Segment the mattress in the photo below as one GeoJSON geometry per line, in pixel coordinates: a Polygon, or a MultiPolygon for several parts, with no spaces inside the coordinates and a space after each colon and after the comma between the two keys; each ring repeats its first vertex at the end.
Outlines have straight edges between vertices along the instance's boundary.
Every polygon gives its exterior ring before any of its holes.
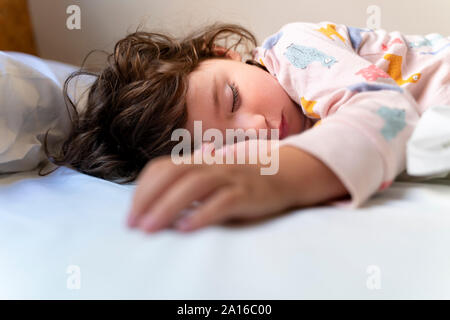
{"type": "Polygon", "coordinates": [[[362,208],[354,209],[323,206],[294,210],[270,219],[242,224],[227,224],[212,226],[189,233],[183,233],[168,228],[158,233],[147,234],[125,227],[126,215],[136,184],[121,185],[83,174],[62,166],[50,175],[42,177],[34,171],[0,175],[0,298],[5,299],[289,299],[409,299],[450,299],[450,185],[449,181],[409,182],[396,182],[389,188],[377,194],[362,208]]]}
{"type": "MultiPolygon", "coordinates": [[[[122,185],[86,175],[65,167],[61,167],[47,176],[41,177],[36,170],[0,174],[0,299],[314,299],[391,299],[450,298],[450,180],[438,179],[426,181],[397,181],[389,188],[375,195],[360,209],[324,206],[294,210],[273,218],[242,224],[227,224],[212,226],[189,233],[181,233],[171,229],[148,235],[125,227],[126,216],[136,184],[122,185]]],[[[38,71],[45,74],[61,87],[64,80],[76,67],[46,60],[38,71]]],[[[24,64],[31,58],[16,54],[24,64]]],[[[38,68],[34,62],[28,65],[38,68]]]]}

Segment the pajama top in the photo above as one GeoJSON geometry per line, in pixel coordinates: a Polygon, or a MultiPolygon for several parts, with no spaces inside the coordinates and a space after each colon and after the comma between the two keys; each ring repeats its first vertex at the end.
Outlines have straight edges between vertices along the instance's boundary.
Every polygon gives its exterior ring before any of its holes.
{"type": "Polygon", "coordinates": [[[335,201],[331,204],[359,207],[376,192],[387,188],[406,167],[406,144],[422,113],[432,105],[450,105],[450,38],[434,33],[423,35],[405,35],[397,31],[390,32],[380,29],[375,30],[352,27],[327,21],[317,23],[293,22],[285,25],[276,33],[265,39],[262,45],[253,49],[253,59],[261,63],[274,75],[293,101],[298,104],[305,116],[314,119],[315,123],[312,128],[281,140],[279,145],[293,145],[311,154],[326,164],[342,182],[350,194],[350,200],[335,201]]]}

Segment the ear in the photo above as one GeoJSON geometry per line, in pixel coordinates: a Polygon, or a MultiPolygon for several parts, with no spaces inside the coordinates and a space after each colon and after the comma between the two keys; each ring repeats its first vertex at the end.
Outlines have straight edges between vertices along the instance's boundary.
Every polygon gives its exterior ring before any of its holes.
{"type": "MultiPolygon", "coordinates": [[[[225,56],[230,59],[238,61],[242,61],[241,55],[237,52],[230,49],[228,51],[225,56]]],[[[213,51],[218,55],[224,55],[227,49],[221,46],[213,45],[213,51]]]]}

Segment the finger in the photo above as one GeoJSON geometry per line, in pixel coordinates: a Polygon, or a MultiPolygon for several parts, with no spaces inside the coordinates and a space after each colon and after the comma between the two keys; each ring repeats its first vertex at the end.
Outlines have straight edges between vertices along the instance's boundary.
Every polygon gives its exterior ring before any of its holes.
{"type": "Polygon", "coordinates": [[[235,144],[228,144],[230,145],[225,145],[220,148],[214,150],[214,157],[219,159],[221,158],[222,159],[222,163],[236,163],[234,162],[235,148],[235,144]]]}
{"type": "Polygon", "coordinates": [[[234,163],[241,164],[252,163],[254,164],[258,162],[259,143],[267,143],[263,140],[253,139],[241,141],[228,145],[226,145],[220,149],[217,150],[218,155],[223,158],[224,163],[234,163]]]}
{"type": "Polygon", "coordinates": [[[203,142],[200,148],[196,149],[193,153],[193,157],[194,157],[198,154],[210,153],[212,149],[213,151],[214,149],[214,143],[203,142]]]}
{"type": "Polygon", "coordinates": [[[198,207],[190,216],[182,218],[175,223],[175,227],[180,230],[185,231],[197,229],[209,225],[221,223],[237,215],[240,207],[240,199],[242,199],[242,192],[238,191],[241,189],[227,189],[223,188],[210,197],[204,204],[198,207]]]}
{"type": "Polygon", "coordinates": [[[177,218],[180,211],[187,208],[194,200],[203,199],[208,195],[212,193],[219,188],[229,183],[229,178],[221,174],[213,174],[211,170],[198,171],[189,173],[185,175],[158,200],[149,210],[139,223],[139,228],[145,231],[155,231],[166,227],[173,223],[177,218]]]}
{"type": "Polygon", "coordinates": [[[165,157],[162,159],[155,159],[145,167],[140,177],[138,178],[137,185],[133,198],[131,208],[128,219],[128,225],[132,227],[137,225],[137,223],[140,217],[153,202],[175,181],[191,168],[187,165],[175,165],[170,158],[165,157]]]}

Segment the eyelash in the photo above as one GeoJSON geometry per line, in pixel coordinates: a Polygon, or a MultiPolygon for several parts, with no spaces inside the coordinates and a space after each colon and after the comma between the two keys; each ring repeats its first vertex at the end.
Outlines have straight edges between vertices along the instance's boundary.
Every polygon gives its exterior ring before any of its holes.
{"type": "Polygon", "coordinates": [[[233,103],[232,110],[230,111],[234,112],[234,107],[238,105],[240,101],[239,90],[236,84],[233,83],[229,84],[229,85],[232,91],[233,95],[233,103]]]}

